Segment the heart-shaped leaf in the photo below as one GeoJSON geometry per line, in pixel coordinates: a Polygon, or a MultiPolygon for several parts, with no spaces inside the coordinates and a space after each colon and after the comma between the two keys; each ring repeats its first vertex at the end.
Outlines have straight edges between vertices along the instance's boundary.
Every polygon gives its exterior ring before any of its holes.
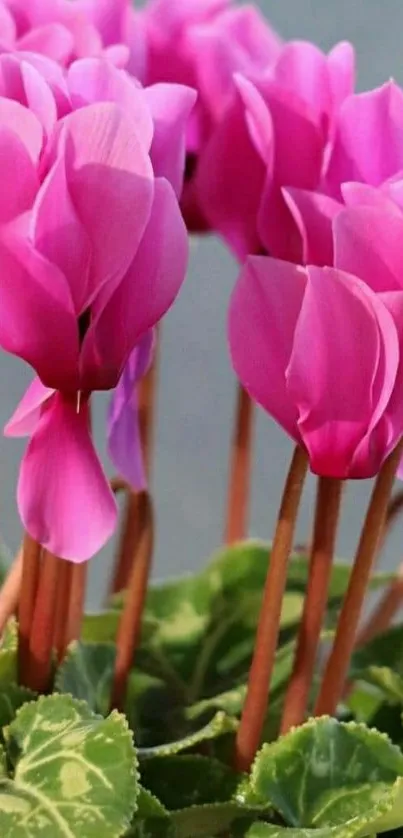
{"type": "Polygon", "coordinates": [[[94,712],[106,715],[109,707],[116,651],[114,645],[105,643],[102,644],[75,642],[69,648],[65,659],[57,671],[55,679],[55,690],[60,693],[68,693],[77,699],[85,701],[94,712]]]}
{"type": "MultiPolygon", "coordinates": [[[[336,835],[367,836],[403,826],[403,753],[382,734],[355,723],[343,723],[324,717],[309,722],[274,743],[264,746],[256,760],[252,770],[251,787],[260,799],[270,802],[292,830],[303,830],[303,834],[317,836],[319,830],[334,830],[336,835]]],[[[280,831],[287,838],[287,829],[280,831]]],[[[272,833],[261,831],[262,836],[272,833]]]]}
{"type": "Polygon", "coordinates": [[[115,712],[106,719],[94,715],[85,703],[76,701],[69,696],[53,695],[24,705],[6,731],[7,760],[13,767],[12,776],[8,776],[4,761],[0,778],[0,835],[24,838],[28,835],[52,838],[97,838],[101,835],[117,838],[128,828],[136,805],[137,791],[136,759],[131,735],[124,717],[115,712]]]}
{"type": "Polygon", "coordinates": [[[140,786],[137,801],[137,809],[130,829],[125,838],[176,838],[174,825],[168,811],[156,797],[148,790],[140,786]]]}
{"type": "Polygon", "coordinates": [[[11,723],[14,719],[18,710],[26,703],[35,699],[36,697],[35,693],[28,689],[12,683],[0,690],[0,729],[2,729],[11,723]]]}
{"type": "Polygon", "coordinates": [[[204,742],[211,741],[235,732],[238,726],[238,721],[222,712],[218,712],[210,722],[203,728],[177,741],[155,747],[145,748],[138,748],[138,754],[141,759],[147,759],[153,757],[170,756],[190,750],[204,742]]]}

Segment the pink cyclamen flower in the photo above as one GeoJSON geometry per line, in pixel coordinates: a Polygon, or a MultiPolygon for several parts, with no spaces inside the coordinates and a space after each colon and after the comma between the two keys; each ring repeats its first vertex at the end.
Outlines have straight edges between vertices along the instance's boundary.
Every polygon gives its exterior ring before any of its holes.
{"type": "Polygon", "coordinates": [[[65,67],[77,58],[99,56],[103,54],[119,66],[126,66],[129,71],[140,78],[143,74],[145,67],[145,49],[144,32],[138,15],[134,10],[129,0],[47,0],[0,0],[0,51],[16,50],[37,53],[53,59],[65,67]]]}
{"type": "Polygon", "coordinates": [[[226,109],[200,160],[195,186],[203,211],[211,226],[219,231],[239,259],[243,260],[250,253],[269,253],[276,257],[298,262],[302,258],[300,237],[293,215],[283,195],[283,186],[313,191],[319,188],[329,143],[333,137],[336,117],[342,102],[352,91],[354,83],[354,51],[348,43],[339,43],[326,57],[313,43],[291,42],[284,46],[272,67],[261,74],[237,75],[232,102],[226,109]]]}
{"type": "Polygon", "coordinates": [[[233,365],[246,391],[308,452],[312,470],[317,474],[339,478],[365,478],[376,474],[387,456],[403,435],[403,284],[402,260],[403,216],[395,208],[391,211],[367,206],[343,209],[333,221],[334,267],[303,267],[266,257],[249,257],[233,293],[229,318],[229,336],[233,365]]]}
{"type": "Polygon", "coordinates": [[[198,93],[198,101],[192,115],[187,134],[187,160],[186,179],[182,201],[182,207],[188,227],[191,231],[207,229],[206,221],[200,207],[197,192],[194,187],[197,165],[207,143],[220,123],[224,109],[228,102],[234,89],[233,76],[234,72],[252,73],[265,70],[275,60],[281,50],[281,41],[255,7],[249,4],[235,8],[230,0],[152,0],[145,7],[143,18],[147,44],[146,79],[148,84],[164,81],[176,82],[194,87],[198,93]]]}
{"type": "MultiPolygon", "coordinates": [[[[12,435],[31,435],[21,468],[18,489],[18,505],[25,528],[33,537],[54,554],[77,561],[88,559],[112,533],[117,515],[115,502],[91,441],[89,425],[89,395],[94,391],[115,388],[132,353],[173,302],[184,278],[187,261],[187,239],[174,188],[164,174],[177,174],[173,150],[163,155],[164,124],[158,123],[158,107],[148,102],[148,94],[133,83],[130,100],[124,84],[115,95],[116,101],[93,101],[105,82],[104,63],[87,60],[70,67],[66,80],[71,105],[76,84],[80,87],[79,107],[46,130],[37,115],[20,102],[0,97],[0,140],[5,180],[0,199],[0,346],[27,361],[38,374],[5,431],[12,435]],[[158,170],[152,166],[152,148],[156,143],[158,170]]],[[[194,93],[182,88],[184,111],[188,110],[194,93]]],[[[178,119],[179,88],[172,91],[173,108],[178,119]]],[[[118,71],[111,67],[115,83],[118,71]]]]}

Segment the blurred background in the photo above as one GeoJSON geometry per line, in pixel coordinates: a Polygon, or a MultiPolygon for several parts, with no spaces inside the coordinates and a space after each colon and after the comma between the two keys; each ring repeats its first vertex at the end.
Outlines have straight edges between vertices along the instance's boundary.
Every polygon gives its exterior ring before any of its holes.
{"type": "MultiPolygon", "coordinates": [[[[230,368],[226,340],[226,314],[229,297],[237,272],[236,264],[219,241],[212,239],[192,241],[189,275],[180,298],[163,323],[156,449],[152,481],[157,517],[157,538],[153,577],[162,578],[193,570],[201,566],[219,545],[222,537],[227,485],[228,455],[235,399],[235,380],[230,368]]],[[[403,5],[400,0],[337,0],[261,0],[258,4],[284,38],[309,38],[326,50],[339,40],[351,39],[357,50],[359,90],[378,85],[391,76],[403,83],[401,36],[403,28],[403,5]]],[[[293,446],[280,429],[259,411],[256,443],[250,534],[267,539],[271,537],[281,491],[293,446]]],[[[15,493],[19,462],[25,441],[7,440],[0,436],[0,533],[11,554],[17,549],[22,534],[16,508],[15,493]]],[[[349,486],[344,499],[343,514],[337,553],[348,560],[354,551],[370,487],[367,482],[355,482],[349,486]]],[[[0,427],[4,425],[13,411],[30,379],[30,371],[19,361],[0,353],[0,427]]],[[[110,543],[101,554],[91,561],[88,601],[91,608],[100,604],[109,572],[114,543],[110,543]]],[[[306,540],[310,533],[315,487],[312,476],[306,486],[297,534],[298,540],[306,540]]],[[[107,399],[97,396],[94,400],[94,425],[97,446],[111,474],[105,453],[105,414],[107,399]]],[[[391,568],[403,558],[403,522],[392,534],[382,556],[382,567],[391,568]]]]}

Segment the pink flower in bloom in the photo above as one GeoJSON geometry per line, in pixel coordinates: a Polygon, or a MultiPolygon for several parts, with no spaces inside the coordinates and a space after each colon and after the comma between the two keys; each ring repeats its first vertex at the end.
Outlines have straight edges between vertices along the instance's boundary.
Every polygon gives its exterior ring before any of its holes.
{"type": "Polygon", "coordinates": [[[288,187],[314,191],[319,188],[329,143],[333,137],[336,117],[342,102],[352,91],[354,83],[354,51],[348,43],[340,43],[326,56],[311,43],[291,42],[284,46],[272,67],[260,74],[238,75],[232,102],[226,109],[200,160],[195,186],[203,211],[211,226],[220,232],[241,261],[250,253],[270,253],[277,258],[298,262],[302,257],[300,235],[282,189],[288,187]]]}
{"type": "Polygon", "coordinates": [[[139,17],[128,0],[0,0],[0,51],[17,50],[38,53],[53,59],[65,67],[75,59],[83,57],[106,55],[119,66],[126,66],[129,71],[140,78],[144,74],[145,51],[144,31],[139,17]]]}
{"type": "Polygon", "coordinates": [[[312,470],[321,475],[342,478],[363,478],[375,475],[403,434],[403,276],[402,267],[403,216],[397,208],[363,206],[342,209],[333,220],[334,267],[303,267],[266,257],[253,256],[248,259],[233,293],[229,318],[229,339],[234,368],[247,391],[286,431],[291,437],[308,451],[312,470]]]}
{"type": "MultiPolygon", "coordinates": [[[[5,431],[12,435],[32,436],[22,463],[18,488],[18,505],[25,528],[37,541],[56,555],[78,561],[88,559],[109,537],[116,523],[116,505],[92,444],[89,427],[89,397],[92,391],[115,389],[136,346],[144,352],[145,336],[171,305],[184,279],[187,262],[187,238],[175,191],[183,145],[174,121],[185,122],[178,102],[182,96],[182,111],[188,113],[195,94],[185,88],[164,88],[165,109],[171,93],[174,116],[170,127],[161,117],[161,90],[143,91],[107,62],[88,59],[72,65],[65,79],[70,108],[78,108],[58,120],[51,90],[37,71],[28,63],[15,61],[13,71],[31,84],[14,90],[15,99],[0,98],[0,139],[3,168],[3,187],[0,198],[0,346],[31,364],[37,375],[5,431]],[[164,135],[178,137],[176,156],[171,144],[164,154],[164,135]],[[38,105],[35,111],[26,106],[27,89],[38,105]],[[103,91],[105,101],[96,101],[103,91]]],[[[0,67],[13,61],[13,56],[1,56],[0,67]]]]}
{"type": "Polygon", "coordinates": [[[248,74],[265,70],[277,57],[281,48],[281,42],[255,7],[249,4],[234,8],[230,0],[151,0],[145,8],[143,19],[146,34],[147,52],[147,69],[146,78],[148,84],[163,81],[179,82],[194,87],[198,93],[198,100],[189,125],[187,136],[187,175],[182,202],[182,206],[189,230],[201,230],[206,228],[206,220],[200,210],[197,192],[194,187],[194,177],[198,161],[203,154],[205,145],[214,134],[221,121],[223,112],[234,90],[233,75],[236,71],[248,74]]]}

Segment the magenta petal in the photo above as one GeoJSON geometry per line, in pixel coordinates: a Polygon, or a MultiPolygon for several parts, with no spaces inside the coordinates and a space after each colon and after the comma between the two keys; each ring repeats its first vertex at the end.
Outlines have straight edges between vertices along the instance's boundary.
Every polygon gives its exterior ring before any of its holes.
{"type": "Polygon", "coordinates": [[[393,82],[389,82],[381,87],[369,92],[352,96],[346,99],[341,108],[338,120],[337,130],[326,174],[327,187],[335,197],[340,197],[340,185],[347,181],[360,181],[377,186],[403,167],[403,91],[393,82]]]}
{"type": "Polygon", "coordinates": [[[320,266],[333,264],[333,241],[332,220],[339,213],[343,206],[328,196],[319,193],[290,188],[283,190],[283,195],[298,227],[302,241],[302,260],[304,264],[311,264],[320,266]]]}
{"type": "Polygon", "coordinates": [[[334,238],[335,266],[359,277],[377,292],[395,290],[400,290],[403,286],[402,263],[403,215],[393,210],[389,211],[368,206],[357,206],[343,210],[334,221],[334,238]]]}
{"type": "Polygon", "coordinates": [[[302,41],[291,41],[284,46],[274,69],[274,79],[282,87],[287,89],[311,107],[313,113],[317,114],[317,123],[320,128],[326,127],[323,121],[324,116],[328,118],[332,110],[332,92],[326,57],[314,44],[302,41]]]}
{"type": "Polygon", "coordinates": [[[153,174],[150,160],[131,120],[117,105],[110,103],[98,103],[80,109],[65,119],[62,139],[65,143],[67,183],[73,204],[92,244],[92,264],[91,279],[95,293],[103,282],[108,282],[111,288],[120,280],[131,264],[149,219],[153,198],[153,174]]]}
{"type": "Polygon", "coordinates": [[[44,55],[61,64],[67,63],[73,51],[74,45],[74,40],[72,34],[63,26],[57,23],[53,23],[33,29],[21,38],[18,43],[18,47],[22,50],[37,52],[44,55]]]}
{"type": "Polygon", "coordinates": [[[127,116],[130,116],[135,124],[139,140],[143,143],[146,151],[150,149],[153,133],[153,122],[147,102],[146,92],[136,86],[127,74],[119,70],[107,61],[97,58],[87,58],[73,63],[67,73],[68,86],[72,103],[74,109],[102,101],[114,102],[122,106],[127,116]]]}
{"type": "Polygon", "coordinates": [[[0,191],[0,223],[3,224],[30,209],[39,186],[39,182],[36,170],[28,151],[18,135],[8,128],[0,126],[0,152],[2,185],[0,191]]]}
{"type": "MultiPolygon", "coordinates": [[[[379,364],[384,374],[385,350],[379,318],[378,307],[383,318],[388,315],[381,302],[363,283],[351,276],[330,268],[308,268],[309,282],[295,333],[294,347],[287,373],[288,392],[300,411],[298,425],[305,445],[308,449],[312,471],[321,475],[340,478],[372,476],[381,465],[368,458],[360,462],[359,474],[351,472],[355,452],[379,419],[391,392],[398,363],[398,350],[395,333],[391,335],[392,341],[388,358],[387,376],[378,377],[379,364]]],[[[393,323],[389,317],[388,322],[393,331],[393,323]]]]}
{"type": "Polygon", "coordinates": [[[143,459],[139,423],[136,385],[146,372],[152,359],[154,340],[153,330],[149,330],[129,358],[119,382],[115,390],[109,407],[108,418],[108,448],[110,457],[119,474],[136,490],[140,491],[147,488],[147,483],[143,459]]]}
{"type": "Polygon", "coordinates": [[[60,395],[55,395],[42,415],[39,425],[30,441],[22,462],[17,493],[19,510],[24,526],[30,535],[54,555],[76,562],[86,561],[99,550],[113,533],[117,518],[116,503],[92,443],[89,431],[88,403],[82,403],[79,414],[75,404],[63,400],[60,395]]]}
{"type": "Polygon", "coordinates": [[[57,119],[56,103],[51,89],[47,82],[38,70],[28,61],[21,60],[19,56],[4,54],[0,56],[0,95],[19,102],[30,109],[38,118],[47,133],[51,131],[57,119]]]}
{"type": "Polygon", "coordinates": [[[18,102],[6,98],[0,97],[0,124],[2,128],[8,129],[18,136],[26,148],[33,163],[37,164],[42,147],[43,139],[43,129],[37,117],[29,110],[18,102]]]}
{"type": "Polygon", "coordinates": [[[240,275],[232,295],[229,313],[229,342],[233,366],[245,390],[298,442],[300,438],[297,424],[297,413],[286,389],[286,371],[292,351],[294,333],[305,291],[306,275],[302,268],[266,257],[255,256],[248,259],[240,275]]]}
{"type": "Polygon", "coordinates": [[[13,229],[4,227],[0,239],[0,345],[4,350],[17,355],[29,363],[47,386],[57,389],[75,387],[78,364],[78,335],[77,324],[67,283],[60,271],[35,250],[30,242],[22,238],[13,229]]]}
{"type": "Polygon", "coordinates": [[[26,391],[14,413],[4,428],[4,435],[8,437],[18,437],[31,436],[34,432],[39,422],[43,405],[56,391],[54,389],[45,387],[37,376],[33,380],[26,391]]]}
{"type": "Polygon", "coordinates": [[[77,317],[83,312],[91,300],[92,290],[89,286],[89,277],[91,254],[91,244],[84,228],[78,217],[71,200],[66,180],[65,160],[62,156],[56,162],[48,174],[39,191],[34,205],[31,223],[31,234],[35,247],[51,262],[60,268],[67,280],[77,317]]]}
{"type": "Polygon", "coordinates": [[[258,219],[260,238],[267,251],[277,258],[283,258],[291,262],[301,257],[295,244],[295,224],[280,191],[281,186],[310,190],[314,190],[318,187],[323,158],[323,140],[322,131],[315,121],[310,109],[297,96],[270,83],[262,85],[262,93],[269,109],[273,123],[275,156],[272,169],[267,171],[266,180],[262,193],[258,219]]]}
{"type": "Polygon", "coordinates": [[[188,237],[173,189],[166,179],[156,179],[155,184],[155,196],[149,223],[135,258],[126,275],[104,308],[102,294],[94,306],[94,320],[87,333],[82,350],[82,375],[99,376],[99,387],[104,388],[110,374],[109,388],[115,386],[128,357],[140,338],[161,319],[175,299],[185,278],[188,259],[188,237]]]}
{"type": "Polygon", "coordinates": [[[347,182],[341,185],[341,192],[345,205],[349,207],[358,205],[371,207],[389,212],[393,212],[399,216],[400,210],[389,195],[388,188],[379,188],[357,182],[347,182]]]}
{"type": "Polygon", "coordinates": [[[273,128],[270,116],[261,96],[253,86],[249,84],[247,106],[245,102],[244,92],[238,85],[233,98],[200,158],[196,179],[197,192],[203,212],[211,227],[219,232],[229,244],[238,258],[243,261],[247,255],[261,251],[261,244],[257,228],[257,218],[267,167],[272,171],[273,151],[273,128]],[[259,120],[253,118],[251,123],[251,87],[253,91],[254,107],[259,113],[259,120]],[[262,150],[266,150],[266,160],[262,159],[262,150]]]}
{"type": "Polygon", "coordinates": [[[196,91],[182,85],[166,84],[157,84],[144,89],[144,95],[153,118],[154,126],[154,135],[150,153],[154,171],[156,177],[164,177],[170,182],[178,196],[182,190],[184,171],[186,130],[188,119],[197,98],[196,91]]]}
{"type": "Polygon", "coordinates": [[[354,47],[348,42],[343,41],[337,44],[328,54],[327,60],[330,83],[333,99],[333,106],[336,113],[345,99],[354,92],[355,80],[355,54],[354,47]]]}

